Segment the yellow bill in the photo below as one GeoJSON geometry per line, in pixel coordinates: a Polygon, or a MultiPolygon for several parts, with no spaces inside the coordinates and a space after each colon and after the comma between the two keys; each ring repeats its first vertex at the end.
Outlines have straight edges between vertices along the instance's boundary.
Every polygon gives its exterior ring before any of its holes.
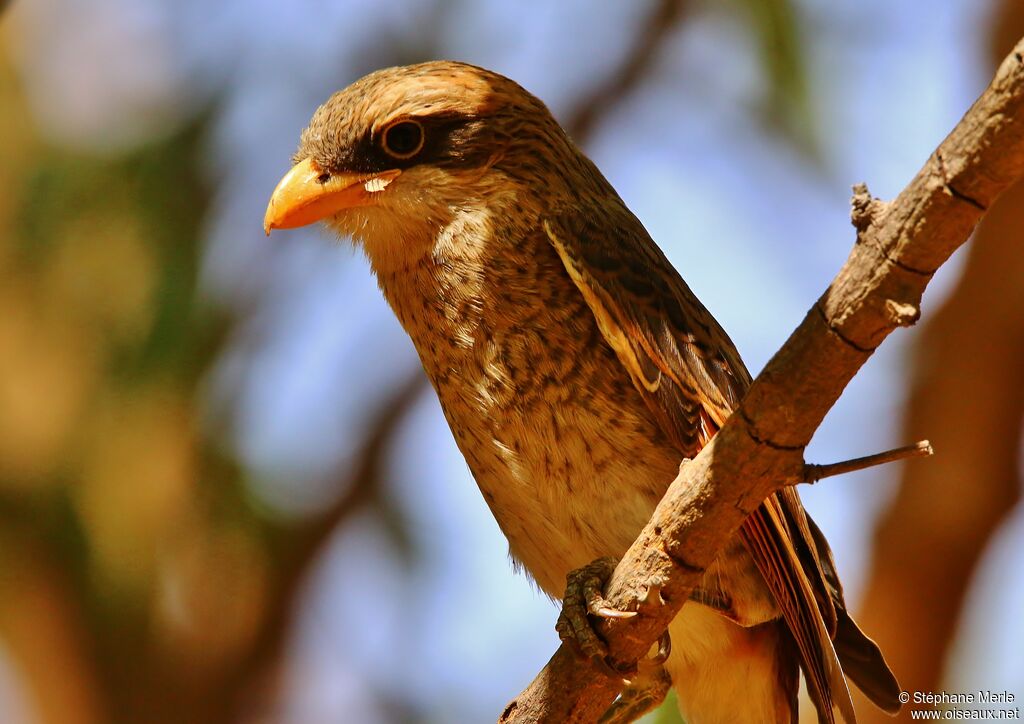
{"type": "Polygon", "coordinates": [[[310,159],[303,159],[289,170],[274,189],[265,214],[264,230],[268,235],[272,229],[301,227],[325,219],[345,209],[373,204],[375,196],[402,173],[397,169],[367,174],[326,172],[310,159]]]}

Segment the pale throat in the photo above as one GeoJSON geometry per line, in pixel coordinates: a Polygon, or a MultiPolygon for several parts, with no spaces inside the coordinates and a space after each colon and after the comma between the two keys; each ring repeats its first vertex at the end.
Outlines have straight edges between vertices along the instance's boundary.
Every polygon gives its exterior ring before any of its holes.
{"type": "Polygon", "coordinates": [[[380,225],[363,239],[363,245],[381,289],[396,315],[417,346],[438,334],[456,346],[471,346],[481,323],[482,302],[486,294],[484,284],[486,263],[494,254],[495,236],[493,213],[483,202],[446,210],[444,221],[437,213],[431,220],[393,221],[386,226],[380,225]]]}
{"type": "Polygon", "coordinates": [[[383,292],[410,335],[421,330],[410,328],[418,319],[411,308],[422,304],[424,312],[434,312],[435,322],[464,326],[477,321],[479,309],[488,291],[484,286],[486,268],[521,252],[522,239],[539,226],[539,215],[513,184],[501,183],[501,177],[491,176],[477,179],[471,194],[464,188],[440,187],[433,203],[425,202],[389,209],[382,207],[367,214],[359,238],[383,292]]]}

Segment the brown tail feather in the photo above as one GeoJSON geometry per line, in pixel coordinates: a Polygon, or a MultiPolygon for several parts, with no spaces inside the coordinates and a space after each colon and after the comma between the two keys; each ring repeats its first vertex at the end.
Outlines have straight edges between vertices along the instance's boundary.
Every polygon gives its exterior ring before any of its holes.
{"type": "Polygon", "coordinates": [[[815,705],[821,724],[835,724],[834,708],[838,709],[844,722],[852,724],[857,720],[840,664],[808,580],[790,540],[777,497],[771,496],[742,524],[740,534],[780,607],[789,631],[799,652],[808,692],[815,705]]]}
{"type": "Polygon", "coordinates": [[[867,637],[844,609],[837,606],[837,629],[834,645],[845,674],[874,704],[889,713],[894,714],[900,712],[901,704],[899,698],[901,688],[874,641],[867,637]]]}
{"type": "Polygon", "coordinates": [[[819,559],[835,605],[837,625],[834,640],[834,646],[845,674],[870,700],[886,712],[896,714],[901,708],[899,697],[901,688],[877,645],[858,626],[847,611],[842,587],[837,574],[831,550],[823,534],[810,516],[806,516],[819,559]]]}

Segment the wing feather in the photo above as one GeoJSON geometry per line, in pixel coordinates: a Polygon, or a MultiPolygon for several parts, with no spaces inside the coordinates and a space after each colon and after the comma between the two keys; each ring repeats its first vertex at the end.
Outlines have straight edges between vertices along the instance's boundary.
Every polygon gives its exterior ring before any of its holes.
{"type": "MultiPolygon", "coordinates": [[[[731,340],[699,301],[633,214],[621,202],[550,215],[544,222],[544,231],[594,315],[601,331],[681,455],[692,458],[727,419],[752,381],[731,340]]],[[[852,701],[832,641],[837,625],[837,615],[813,535],[796,491],[787,489],[768,498],[741,527],[741,537],[779,605],[788,628],[796,644],[812,698],[823,722],[834,722],[833,705],[847,722],[855,722],[852,701]]]]}

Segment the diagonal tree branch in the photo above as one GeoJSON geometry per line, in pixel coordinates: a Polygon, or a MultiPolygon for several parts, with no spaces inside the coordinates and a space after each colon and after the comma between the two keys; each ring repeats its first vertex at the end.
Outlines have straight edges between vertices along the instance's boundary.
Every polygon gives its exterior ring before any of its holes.
{"type": "MultiPolygon", "coordinates": [[[[803,480],[803,450],[850,380],[892,330],[916,322],[922,294],[933,274],[966,239],[996,196],[1024,174],[1024,44],[1022,40],[1000,66],[992,82],[895,201],[888,203],[872,198],[863,184],[855,189],[852,218],[857,231],[856,246],[834,280],[754,383],[740,407],[696,458],[685,463],[644,530],[622,559],[608,585],[607,597],[616,609],[641,611],[637,617],[602,622],[600,626],[615,661],[630,662],[644,655],[669,624],[720,549],[748,515],[774,490],[803,480]]],[[[607,676],[562,645],[528,688],[507,705],[500,722],[594,722],[609,707],[623,683],[607,676]]]]}

